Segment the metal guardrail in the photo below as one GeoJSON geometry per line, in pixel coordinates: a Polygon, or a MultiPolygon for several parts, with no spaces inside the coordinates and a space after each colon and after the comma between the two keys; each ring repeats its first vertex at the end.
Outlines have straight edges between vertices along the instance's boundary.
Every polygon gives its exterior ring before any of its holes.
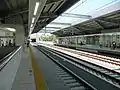
{"type": "Polygon", "coordinates": [[[21,45],[15,52],[14,50],[2,59],[4,60],[0,65],[0,72],[6,65],[16,54],[22,47],[21,45]],[[11,56],[10,57],[10,55],[11,55],[11,56]],[[5,60],[6,59],[8,60],[5,60]]]}

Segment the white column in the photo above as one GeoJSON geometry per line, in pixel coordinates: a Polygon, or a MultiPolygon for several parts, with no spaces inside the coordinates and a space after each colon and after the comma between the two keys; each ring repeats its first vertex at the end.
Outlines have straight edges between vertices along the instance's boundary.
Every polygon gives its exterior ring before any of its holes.
{"type": "Polygon", "coordinates": [[[25,34],[23,25],[19,25],[17,26],[16,27],[16,32],[15,36],[16,38],[15,39],[16,45],[23,45],[25,41],[25,34]]]}

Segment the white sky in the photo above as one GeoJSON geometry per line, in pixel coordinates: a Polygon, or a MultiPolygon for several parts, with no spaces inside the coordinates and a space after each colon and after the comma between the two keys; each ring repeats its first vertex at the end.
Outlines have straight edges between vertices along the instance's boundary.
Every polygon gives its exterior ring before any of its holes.
{"type": "MultiPolygon", "coordinates": [[[[115,3],[120,2],[120,0],[80,0],[79,2],[63,13],[71,13],[76,14],[87,15],[91,15],[92,13],[97,11],[103,8],[105,8],[105,6],[108,6],[115,3]]],[[[76,22],[79,23],[82,21],[87,20],[87,19],[78,18],[66,17],[62,17],[60,16],[53,21],[53,22],[57,22],[68,23],[72,23],[73,26],[75,22],[76,25],[76,22]]]]}
{"type": "MultiPolygon", "coordinates": [[[[80,1],[64,12],[65,13],[79,14],[84,15],[93,15],[91,14],[102,9],[110,5],[114,4],[118,2],[120,2],[120,0],[80,0],[80,1]]],[[[68,23],[72,23],[70,24],[74,25],[78,23],[82,22],[86,20],[89,20],[87,19],[80,18],[70,17],[66,17],[60,16],[53,21],[53,22],[68,23]]],[[[64,28],[69,27],[69,25],[60,25],[52,24],[48,24],[47,27],[59,27],[64,28]]],[[[42,33],[45,31],[43,30],[42,30],[38,33],[42,33]]],[[[52,29],[46,29],[47,31],[52,29]]],[[[57,31],[53,28],[52,31],[54,30],[57,31]]]]}

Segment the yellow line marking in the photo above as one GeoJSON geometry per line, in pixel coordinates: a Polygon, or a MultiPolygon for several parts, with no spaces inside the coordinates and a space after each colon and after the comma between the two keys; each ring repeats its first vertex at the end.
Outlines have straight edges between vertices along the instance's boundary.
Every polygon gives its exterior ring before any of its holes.
{"type": "Polygon", "coordinates": [[[47,86],[44,79],[43,78],[42,74],[40,72],[38,65],[36,61],[36,59],[33,53],[31,47],[30,49],[29,52],[30,50],[30,55],[32,63],[32,64],[34,75],[35,82],[36,86],[36,90],[48,90],[47,87],[47,86]]]}

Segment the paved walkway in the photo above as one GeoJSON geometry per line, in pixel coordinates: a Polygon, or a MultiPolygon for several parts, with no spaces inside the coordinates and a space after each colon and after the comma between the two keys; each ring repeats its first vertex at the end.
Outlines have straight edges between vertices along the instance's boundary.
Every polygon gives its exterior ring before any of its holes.
{"type": "Polygon", "coordinates": [[[34,78],[31,62],[30,57],[28,51],[28,50],[26,47],[22,54],[22,60],[21,60],[19,68],[17,72],[15,80],[13,84],[12,90],[36,90],[35,87],[34,78]]]}

